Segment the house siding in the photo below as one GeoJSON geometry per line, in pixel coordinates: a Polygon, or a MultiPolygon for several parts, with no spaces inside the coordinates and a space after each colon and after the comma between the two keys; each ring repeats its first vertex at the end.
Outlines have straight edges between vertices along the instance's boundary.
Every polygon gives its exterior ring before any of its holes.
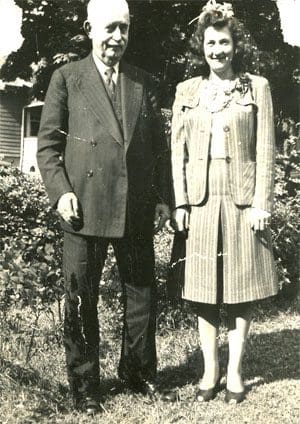
{"type": "Polygon", "coordinates": [[[22,129],[22,112],[23,108],[26,103],[26,97],[20,89],[20,92],[7,93],[3,91],[0,91],[0,156],[4,155],[4,160],[11,162],[16,166],[19,166],[20,158],[21,137],[22,129]]]}

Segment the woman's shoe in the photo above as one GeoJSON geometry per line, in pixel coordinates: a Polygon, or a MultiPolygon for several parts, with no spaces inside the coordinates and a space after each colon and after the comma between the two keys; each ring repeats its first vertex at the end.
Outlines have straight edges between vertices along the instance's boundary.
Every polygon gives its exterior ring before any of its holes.
{"type": "Polygon", "coordinates": [[[219,377],[214,387],[204,390],[199,388],[196,393],[195,397],[195,401],[202,402],[209,402],[209,401],[214,399],[221,388],[220,381],[221,381],[221,377],[219,377]]]}
{"type": "Polygon", "coordinates": [[[244,390],[241,392],[233,392],[227,389],[226,388],[225,397],[225,402],[229,404],[236,404],[240,403],[245,399],[246,395],[246,391],[244,390]]]}

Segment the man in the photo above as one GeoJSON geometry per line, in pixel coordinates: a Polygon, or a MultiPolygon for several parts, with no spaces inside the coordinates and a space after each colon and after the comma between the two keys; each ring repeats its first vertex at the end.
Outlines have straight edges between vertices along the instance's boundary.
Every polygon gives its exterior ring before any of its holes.
{"type": "Polygon", "coordinates": [[[40,127],[37,158],[40,170],[52,204],[60,214],[64,233],[64,248],[63,261],[65,284],[65,314],[64,335],[68,376],[75,407],[92,414],[98,410],[99,380],[99,328],[97,314],[98,288],[109,242],[113,245],[118,265],[124,296],[124,326],[119,375],[130,387],[145,394],[150,394],[156,391],[154,383],[156,371],[155,324],[156,295],[154,273],[153,230],[160,230],[170,215],[166,199],[168,172],[165,159],[167,152],[155,106],[156,102],[150,78],[145,72],[121,60],[127,45],[130,20],[126,0],[91,0],[87,7],[88,18],[84,25],[87,33],[92,41],[92,52],[86,59],[66,65],[54,72],[46,97],[40,127]],[[154,219],[158,225],[153,229],[154,219]]]}

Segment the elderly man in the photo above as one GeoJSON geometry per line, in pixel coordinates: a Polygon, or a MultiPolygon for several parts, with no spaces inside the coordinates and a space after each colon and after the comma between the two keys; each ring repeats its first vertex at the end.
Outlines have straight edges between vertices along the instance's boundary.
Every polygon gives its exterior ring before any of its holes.
{"type": "Polygon", "coordinates": [[[85,29],[92,41],[92,53],[83,60],[65,65],[54,72],[47,93],[41,121],[37,158],[40,170],[51,202],[59,213],[64,234],[64,248],[63,261],[65,284],[65,316],[64,335],[68,376],[75,406],[91,414],[97,411],[99,403],[99,328],[97,310],[99,283],[109,243],[113,245],[122,284],[124,304],[124,324],[121,357],[118,371],[120,377],[133,389],[145,394],[153,394],[156,390],[155,384],[156,366],[155,332],[156,294],[154,269],[153,232],[162,228],[169,216],[167,196],[168,190],[168,156],[157,113],[153,85],[149,76],[143,71],[124,62],[122,58],[127,45],[130,20],[126,0],[91,0],[88,4],[85,29]]]}

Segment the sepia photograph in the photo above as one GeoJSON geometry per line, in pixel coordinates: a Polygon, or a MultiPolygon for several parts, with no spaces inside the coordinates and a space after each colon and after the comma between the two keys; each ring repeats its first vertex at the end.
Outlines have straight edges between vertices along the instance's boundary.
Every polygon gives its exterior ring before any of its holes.
{"type": "Polygon", "coordinates": [[[300,313],[299,294],[300,260],[300,0],[0,0],[0,424],[82,424],[86,423],[121,424],[297,424],[300,419],[300,313]]]}

